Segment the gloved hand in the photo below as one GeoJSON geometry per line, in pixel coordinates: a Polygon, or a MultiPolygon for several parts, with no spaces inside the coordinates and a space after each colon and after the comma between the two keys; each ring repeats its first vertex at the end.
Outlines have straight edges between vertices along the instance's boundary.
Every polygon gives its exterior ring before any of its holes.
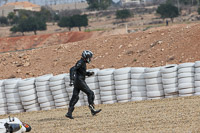
{"type": "Polygon", "coordinates": [[[88,74],[86,75],[90,76],[94,75],[94,72],[88,72],[88,74]]]}
{"type": "Polygon", "coordinates": [[[69,86],[73,86],[74,84],[74,80],[70,80],[70,82],[69,86]]]}

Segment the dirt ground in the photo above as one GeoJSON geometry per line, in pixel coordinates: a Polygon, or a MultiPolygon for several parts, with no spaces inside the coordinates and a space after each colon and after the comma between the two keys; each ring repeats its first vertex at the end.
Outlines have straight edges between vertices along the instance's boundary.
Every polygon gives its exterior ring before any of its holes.
{"type": "MultiPolygon", "coordinates": [[[[77,107],[74,112],[74,120],[71,120],[64,117],[67,109],[56,109],[49,111],[26,112],[21,114],[11,115],[19,118],[23,121],[29,123],[32,127],[32,133],[78,133],[82,132],[87,133],[133,133],[133,132],[142,133],[146,132],[151,133],[167,133],[171,132],[176,133],[183,133],[200,132],[200,126],[199,128],[200,118],[200,96],[194,96],[190,97],[168,99],[135,102],[121,103],[110,104],[104,105],[99,105],[95,107],[99,108],[103,111],[96,116],[91,116],[91,115],[87,106],[77,107]]],[[[1,118],[5,118],[9,115],[4,115],[0,117],[1,118]]]]}

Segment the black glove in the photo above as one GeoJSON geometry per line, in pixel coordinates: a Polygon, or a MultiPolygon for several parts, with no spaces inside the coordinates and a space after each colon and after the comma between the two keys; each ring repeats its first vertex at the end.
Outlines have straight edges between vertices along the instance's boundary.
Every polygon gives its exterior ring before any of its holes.
{"type": "Polygon", "coordinates": [[[70,82],[69,86],[73,86],[74,84],[74,80],[70,80],[70,82]]]}
{"type": "Polygon", "coordinates": [[[90,76],[94,75],[94,72],[87,72],[87,76],[90,76]]]}

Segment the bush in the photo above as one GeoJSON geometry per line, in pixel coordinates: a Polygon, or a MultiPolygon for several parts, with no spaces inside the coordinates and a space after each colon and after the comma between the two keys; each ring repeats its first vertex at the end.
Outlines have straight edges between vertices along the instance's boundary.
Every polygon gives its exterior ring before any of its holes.
{"type": "Polygon", "coordinates": [[[200,8],[199,6],[197,11],[200,16],[200,8]]]}
{"type": "Polygon", "coordinates": [[[8,25],[8,21],[6,17],[0,17],[0,24],[3,24],[8,25]]]}
{"type": "Polygon", "coordinates": [[[122,9],[124,10],[118,10],[116,13],[116,19],[121,19],[123,21],[132,16],[130,10],[126,9],[122,9]]]}

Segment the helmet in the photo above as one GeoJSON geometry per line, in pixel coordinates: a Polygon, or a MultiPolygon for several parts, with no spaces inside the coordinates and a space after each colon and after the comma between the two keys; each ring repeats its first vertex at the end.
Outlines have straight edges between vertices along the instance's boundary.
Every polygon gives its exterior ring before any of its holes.
{"type": "Polygon", "coordinates": [[[88,50],[84,50],[86,51],[83,51],[82,56],[82,58],[86,60],[87,63],[90,63],[91,59],[93,55],[94,54],[90,51],[88,50]]]}

